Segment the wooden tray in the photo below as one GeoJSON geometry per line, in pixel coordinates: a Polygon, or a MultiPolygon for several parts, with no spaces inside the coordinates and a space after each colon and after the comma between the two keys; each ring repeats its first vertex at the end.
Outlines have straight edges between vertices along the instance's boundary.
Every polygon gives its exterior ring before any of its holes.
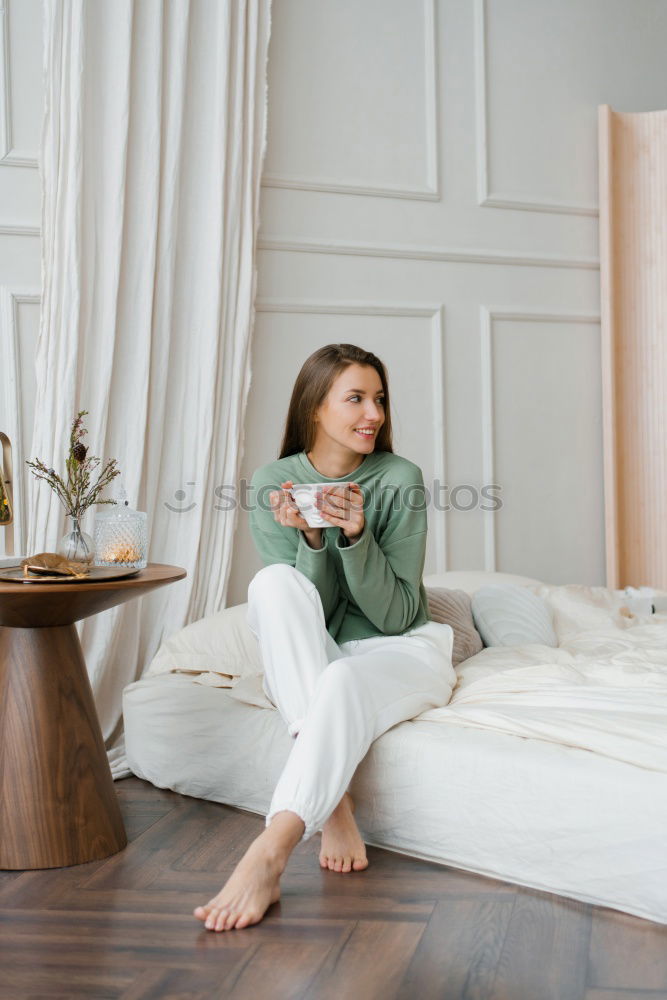
{"type": "Polygon", "coordinates": [[[21,582],[26,584],[59,583],[63,584],[99,582],[132,576],[142,571],[138,568],[122,568],[93,566],[85,576],[67,576],[59,575],[45,576],[34,574],[25,576],[23,572],[23,566],[7,568],[0,571],[0,580],[15,583],[21,582]]]}

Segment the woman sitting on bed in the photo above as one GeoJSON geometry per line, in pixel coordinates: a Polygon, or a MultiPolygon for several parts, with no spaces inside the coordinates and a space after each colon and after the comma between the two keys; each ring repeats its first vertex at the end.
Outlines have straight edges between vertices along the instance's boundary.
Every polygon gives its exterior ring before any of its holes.
{"type": "Polygon", "coordinates": [[[280,898],[279,880],[295,845],[321,830],[320,867],[345,874],[367,868],[365,845],[353,817],[354,803],[347,789],[357,766],[375,739],[396,724],[448,703],[457,678],[451,664],[452,628],[429,621],[427,599],[422,580],[427,536],[427,518],[422,471],[416,464],[393,453],[387,377],[383,363],[373,354],[350,344],[330,344],[314,352],[304,363],[293,387],[279,459],[258,469],[252,479],[254,506],[249,518],[253,539],[265,565],[251,580],[248,591],[248,622],[257,639],[264,664],[264,690],[282,716],[295,742],[274,792],[263,833],[254,840],[219,894],[193,913],[215,932],[259,923],[269,905],[280,898]],[[317,508],[328,527],[309,527],[289,492],[297,483],[319,483],[317,508]]]}

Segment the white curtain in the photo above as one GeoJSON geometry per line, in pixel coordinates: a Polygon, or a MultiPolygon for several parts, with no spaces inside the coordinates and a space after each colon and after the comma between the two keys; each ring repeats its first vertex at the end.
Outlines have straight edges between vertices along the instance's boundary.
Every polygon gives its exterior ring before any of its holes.
{"type": "MultiPolygon", "coordinates": [[[[148,512],[150,561],[186,567],[188,578],[79,623],[78,628],[115,777],[128,773],[122,752],[121,697],[124,686],[139,677],[166,635],[225,606],[237,510],[223,510],[215,488],[236,485],[242,455],[245,405],[251,379],[250,348],[256,286],[255,254],[261,173],[266,143],[267,60],[270,31],[270,0],[44,0],[44,65],[46,100],[42,142],[42,314],[36,361],[37,400],[31,452],[64,473],[71,421],[84,408],[90,454],[117,459],[131,506],[148,512]]],[[[63,509],[47,485],[30,477],[27,553],[54,550],[66,527],[63,509]]],[[[113,509],[105,505],[89,509],[82,526],[92,534],[95,513],[113,509]]],[[[103,498],[116,498],[119,476],[103,498]]]]}

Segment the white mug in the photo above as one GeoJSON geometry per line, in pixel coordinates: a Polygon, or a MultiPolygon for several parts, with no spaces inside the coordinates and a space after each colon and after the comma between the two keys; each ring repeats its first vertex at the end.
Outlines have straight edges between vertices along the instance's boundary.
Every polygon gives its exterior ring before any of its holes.
{"type": "MultiPolygon", "coordinates": [[[[322,517],[315,504],[315,499],[317,490],[322,488],[323,483],[300,483],[293,485],[289,491],[301,514],[307,522],[309,527],[332,527],[333,525],[322,517]]],[[[337,483],[335,485],[350,485],[346,483],[341,484],[337,483]]]]}

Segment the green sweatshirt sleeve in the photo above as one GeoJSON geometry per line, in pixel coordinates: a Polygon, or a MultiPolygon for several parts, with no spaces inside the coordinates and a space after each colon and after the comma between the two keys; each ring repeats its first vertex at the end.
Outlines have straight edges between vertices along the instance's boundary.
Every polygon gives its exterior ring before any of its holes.
{"type": "Polygon", "coordinates": [[[341,595],[337,574],[327,547],[327,528],[323,532],[323,546],[320,550],[311,548],[304,535],[299,529],[282,525],[275,520],[270,505],[269,495],[272,490],[281,490],[280,484],[256,483],[254,477],[250,485],[255,488],[249,521],[252,539],[264,564],[284,563],[293,566],[315,584],[321,599],[327,625],[341,600],[341,595]]]}
{"type": "Polygon", "coordinates": [[[407,630],[417,615],[420,602],[420,589],[425,561],[427,530],[427,514],[424,499],[423,477],[418,466],[414,466],[413,482],[397,485],[388,501],[392,504],[389,516],[377,540],[366,523],[359,539],[350,546],[341,531],[337,540],[346,581],[355,602],[366,617],[384,634],[397,635],[407,630]]]}

